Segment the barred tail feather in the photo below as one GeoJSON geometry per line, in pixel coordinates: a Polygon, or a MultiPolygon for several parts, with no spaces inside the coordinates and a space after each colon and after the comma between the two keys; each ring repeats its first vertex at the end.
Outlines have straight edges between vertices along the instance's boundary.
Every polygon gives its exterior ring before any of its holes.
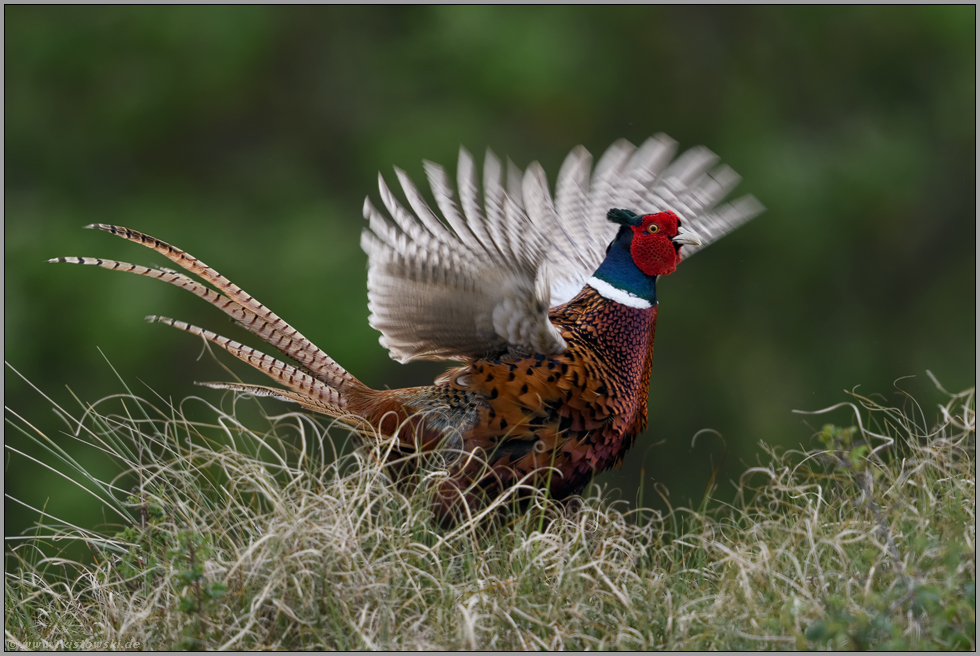
{"type": "Polygon", "coordinates": [[[223,295],[181,273],[167,269],[156,269],[114,260],[83,257],[60,257],[48,260],[49,263],[69,263],[95,266],[145,276],[175,285],[196,295],[225,313],[233,319],[242,327],[258,336],[285,354],[300,363],[301,369],[322,380],[320,375],[317,354],[295,347],[296,340],[276,328],[272,324],[223,295]]]}
{"type": "MultiPolygon", "coordinates": [[[[308,409],[335,417],[346,415],[348,411],[348,398],[337,388],[330,386],[295,367],[274,358],[255,349],[205,329],[172,318],[150,315],[145,319],[152,323],[164,323],[180,330],[202,337],[224,349],[240,360],[249,364],[291,390],[291,392],[258,386],[245,385],[237,387],[233,384],[226,388],[253,392],[257,388],[265,390],[265,395],[299,403],[308,409]]],[[[207,386],[215,387],[215,383],[207,386]]]]}
{"type": "Polygon", "coordinates": [[[363,424],[370,426],[361,416],[348,412],[342,412],[320,400],[306,394],[261,385],[221,382],[195,382],[196,385],[221,390],[227,390],[259,397],[267,397],[286,402],[297,403],[307,410],[341,419],[346,423],[356,428],[363,424]]]}
{"type": "Polygon", "coordinates": [[[317,379],[333,388],[365,388],[362,384],[325,353],[294,328],[215,270],[188,253],[156,238],[125,227],[102,224],[90,224],[87,228],[102,230],[147,247],[164,256],[183,268],[217,287],[223,295],[177,272],[153,269],[111,260],[92,258],[58,258],[48,261],[95,265],[156,278],[184,288],[222,310],[250,331],[298,362],[317,379]]]}

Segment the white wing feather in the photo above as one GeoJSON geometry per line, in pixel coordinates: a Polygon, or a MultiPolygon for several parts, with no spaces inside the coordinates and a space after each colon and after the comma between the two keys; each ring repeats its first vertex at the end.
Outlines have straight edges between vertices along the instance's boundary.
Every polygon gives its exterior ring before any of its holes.
{"type": "Polygon", "coordinates": [[[762,212],[762,207],[751,195],[718,207],[740,178],[727,166],[714,167],[718,157],[703,147],[691,149],[671,163],[677,144],[664,135],[656,135],[637,148],[623,139],[611,145],[592,172],[592,156],[580,146],[572,150],[562,165],[552,198],[544,170],[535,162],[523,173],[508,160],[505,191],[501,161],[488,149],[483,170],[483,198],[481,203],[475,164],[470,153],[461,147],[457,175],[459,202],[445,169],[429,161],[423,165],[441,217],[430,207],[405,173],[396,167],[396,174],[411,211],[402,206],[379,174],[380,197],[393,223],[365,199],[364,214],[369,224],[360,242],[369,258],[368,285],[369,323],[383,334],[380,341],[394,359],[404,363],[415,359],[468,360],[505,352],[555,354],[565,351],[565,343],[548,318],[548,309],[574,298],[600,263],[619,227],[605,219],[609,208],[630,209],[641,214],[671,209],[702,238],[701,246],[682,246],[684,259],[762,212]]]}

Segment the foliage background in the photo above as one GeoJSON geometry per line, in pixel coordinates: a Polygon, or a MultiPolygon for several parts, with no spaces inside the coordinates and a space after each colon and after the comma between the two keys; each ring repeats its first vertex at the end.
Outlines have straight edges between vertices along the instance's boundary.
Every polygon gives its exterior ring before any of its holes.
{"type": "MultiPolygon", "coordinates": [[[[203,393],[190,382],[229,378],[188,335],[142,322],[144,314],[165,314],[242,338],[218,311],[169,285],[94,269],[43,264],[50,256],[91,255],[159,265],[163,259],[102,233],[80,230],[91,221],[121,224],[158,236],[200,257],[274,309],[370,386],[426,384],[442,367],[438,364],[398,365],[387,358],[366,320],[365,257],[357,246],[363,197],[376,194],[376,173],[399,165],[421,182],[423,157],[454,168],[460,142],[477,154],[488,146],[522,166],[537,158],[553,178],[566,152],[581,142],[597,156],[617,137],[637,142],[662,130],[687,147],[704,143],[743,176],[740,193],[754,193],[769,209],[763,216],[704,252],[663,282],[648,430],[622,469],[599,477],[632,499],[643,473],[649,505],[651,483],[664,483],[674,504],[698,503],[717,464],[720,498],[756,452],[759,439],[789,447],[811,443],[812,429],[790,409],[816,409],[841,400],[841,389],[888,390],[896,379],[932,370],[948,389],[961,390],[976,379],[975,7],[733,8],[701,7],[6,7],[5,22],[4,358],[60,403],[72,404],[66,385],[87,402],[122,390],[97,346],[137,393],[174,398],[203,393]],[[709,437],[690,440],[702,427],[719,430],[725,441],[709,437]]],[[[5,492],[86,526],[101,521],[89,500],[20,456],[5,455],[5,492]]],[[[44,427],[57,423],[46,402],[5,369],[4,405],[44,427]]],[[[6,503],[5,533],[21,532],[35,517],[6,503]]],[[[235,368],[246,380],[265,382],[244,366],[235,368]]]]}

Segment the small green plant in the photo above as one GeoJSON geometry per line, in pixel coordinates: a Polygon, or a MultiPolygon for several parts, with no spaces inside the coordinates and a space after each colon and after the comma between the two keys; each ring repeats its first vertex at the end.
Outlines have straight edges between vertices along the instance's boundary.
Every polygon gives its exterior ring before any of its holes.
{"type": "Polygon", "coordinates": [[[177,535],[177,545],[169,550],[167,555],[175,562],[184,561],[183,568],[178,567],[173,580],[179,596],[178,610],[190,616],[193,620],[185,625],[183,638],[177,647],[181,649],[193,649],[207,646],[208,642],[205,627],[207,611],[227,591],[227,586],[219,582],[209,582],[204,573],[204,563],[212,553],[203,535],[194,531],[180,531],[177,535]]]}
{"type": "Polygon", "coordinates": [[[182,638],[174,647],[180,649],[195,649],[207,646],[207,614],[228,589],[223,582],[210,580],[205,573],[205,564],[214,553],[206,535],[192,529],[176,529],[160,503],[149,501],[145,495],[139,497],[131,495],[126,501],[139,510],[141,525],[128,527],[115,535],[117,541],[132,545],[125,554],[114,561],[115,570],[122,579],[128,581],[131,589],[142,588],[144,594],[151,592],[155,584],[162,580],[169,580],[172,589],[178,599],[177,610],[190,620],[184,625],[182,638]]]}

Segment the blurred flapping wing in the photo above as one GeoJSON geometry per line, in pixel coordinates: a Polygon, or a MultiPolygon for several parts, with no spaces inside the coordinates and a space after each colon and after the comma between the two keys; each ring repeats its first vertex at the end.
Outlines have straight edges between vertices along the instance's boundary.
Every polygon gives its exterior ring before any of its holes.
{"type": "Polygon", "coordinates": [[[405,173],[395,170],[410,210],[401,204],[379,174],[380,197],[389,215],[385,216],[366,198],[363,213],[369,224],[360,241],[369,258],[368,285],[370,324],[382,333],[380,340],[394,360],[469,360],[506,352],[561,354],[566,344],[548,318],[549,308],[574,298],[600,263],[619,226],[606,220],[607,211],[617,206],[643,214],[670,209],[703,238],[701,246],[683,246],[685,258],[758,214],[763,208],[752,196],[717,206],[740,179],[728,166],[714,167],[718,157],[703,147],[691,149],[671,164],[676,143],[659,134],[638,148],[623,139],[611,145],[592,171],[592,156],[580,145],[567,156],[559,172],[554,199],[542,167],[535,161],[523,174],[509,161],[504,184],[504,168],[494,153],[487,151],[483,173],[483,197],[481,202],[475,163],[469,152],[460,149],[457,176],[458,198],[443,167],[425,161],[426,174],[442,219],[428,204],[405,173]]]}

